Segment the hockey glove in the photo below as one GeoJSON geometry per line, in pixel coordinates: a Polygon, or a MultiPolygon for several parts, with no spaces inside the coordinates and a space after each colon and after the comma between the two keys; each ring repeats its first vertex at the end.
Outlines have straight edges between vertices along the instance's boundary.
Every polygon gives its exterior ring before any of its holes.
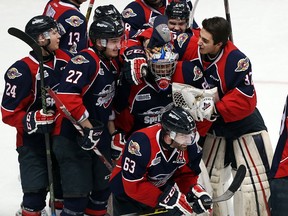
{"type": "Polygon", "coordinates": [[[23,120],[24,129],[28,134],[37,133],[48,133],[52,131],[54,127],[54,124],[55,116],[53,111],[50,111],[46,114],[44,114],[42,108],[41,110],[33,111],[28,112],[24,117],[23,120]]]}
{"type": "Polygon", "coordinates": [[[134,47],[130,47],[123,53],[124,59],[123,67],[122,69],[124,76],[128,82],[128,83],[138,85],[142,83],[142,77],[145,77],[147,73],[148,68],[145,51],[144,51],[143,47],[139,46],[132,46],[134,47]]]}
{"type": "Polygon", "coordinates": [[[125,134],[122,132],[117,130],[112,134],[111,147],[111,156],[112,160],[118,160],[120,157],[123,149],[125,145],[125,134]]]}
{"type": "Polygon", "coordinates": [[[198,99],[196,103],[196,109],[193,116],[193,113],[192,115],[196,121],[202,121],[205,119],[207,119],[209,121],[215,121],[217,117],[217,114],[214,101],[213,102],[213,97],[205,97],[198,99]]]}
{"type": "Polygon", "coordinates": [[[82,136],[78,136],[77,139],[79,145],[85,150],[90,150],[94,148],[98,143],[100,139],[101,135],[103,131],[103,124],[100,122],[97,123],[98,125],[95,124],[95,122],[91,122],[93,126],[93,128],[86,128],[88,127],[83,128],[83,131],[84,135],[82,136]]]}
{"type": "Polygon", "coordinates": [[[209,212],[209,214],[212,210],[212,198],[205,190],[200,184],[197,184],[191,187],[191,191],[187,193],[187,199],[189,203],[193,203],[192,206],[193,211],[197,214],[202,214],[200,213],[209,212]]]}
{"type": "Polygon", "coordinates": [[[168,213],[169,215],[178,216],[187,215],[191,215],[193,211],[192,210],[191,206],[189,204],[186,199],[186,196],[180,192],[177,185],[176,184],[173,186],[167,186],[163,192],[160,196],[158,200],[159,201],[159,205],[166,208],[168,211],[169,209],[168,213]]]}

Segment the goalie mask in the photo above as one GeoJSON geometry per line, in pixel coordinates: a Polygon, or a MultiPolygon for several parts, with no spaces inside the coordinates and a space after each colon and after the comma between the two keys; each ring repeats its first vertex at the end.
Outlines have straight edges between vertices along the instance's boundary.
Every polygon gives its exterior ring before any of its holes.
{"type": "Polygon", "coordinates": [[[151,73],[154,77],[154,79],[158,86],[161,90],[165,90],[168,88],[171,81],[171,78],[175,71],[178,58],[178,54],[173,52],[173,46],[170,44],[166,44],[161,48],[159,52],[153,54],[148,60],[149,70],[150,68],[151,73]]]}
{"type": "Polygon", "coordinates": [[[161,124],[165,133],[169,135],[169,136],[172,140],[180,145],[188,146],[189,145],[193,145],[199,138],[198,131],[197,133],[195,121],[192,116],[187,111],[180,107],[173,107],[173,108],[163,113],[161,120],[161,124]]]}

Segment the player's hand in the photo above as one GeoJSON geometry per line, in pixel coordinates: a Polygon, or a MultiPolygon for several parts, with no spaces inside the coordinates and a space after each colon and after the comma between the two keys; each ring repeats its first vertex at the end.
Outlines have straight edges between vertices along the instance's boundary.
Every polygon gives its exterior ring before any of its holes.
{"type": "Polygon", "coordinates": [[[173,186],[167,186],[163,192],[160,196],[158,200],[159,201],[159,205],[166,208],[168,211],[169,209],[169,215],[181,216],[184,215],[191,215],[193,211],[192,210],[191,206],[189,204],[186,199],[186,196],[180,192],[176,184],[173,186]]]}
{"type": "Polygon", "coordinates": [[[85,150],[90,150],[94,148],[98,143],[100,139],[101,135],[103,131],[103,125],[101,122],[95,123],[93,121],[93,127],[91,128],[86,128],[88,127],[83,128],[83,136],[78,136],[77,139],[79,145],[85,150]]]}
{"type": "Polygon", "coordinates": [[[212,210],[212,198],[205,190],[201,185],[197,184],[193,186],[192,185],[190,192],[188,192],[187,197],[188,202],[191,203],[192,203],[192,207],[193,211],[197,214],[202,214],[200,213],[209,212],[209,214],[212,210]]]}
{"type": "Polygon", "coordinates": [[[118,160],[120,157],[123,149],[125,145],[125,136],[124,132],[116,130],[112,135],[111,144],[111,156],[112,160],[118,160]]]}
{"type": "Polygon", "coordinates": [[[42,109],[41,110],[31,111],[26,114],[23,119],[24,130],[29,134],[36,133],[48,133],[52,131],[54,127],[54,124],[55,116],[53,111],[48,111],[47,115],[46,113],[45,115],[42,109]]]}
{"type": "Polygon", "coordinates": [[[132,46],[134,47],[130,47],[126,50],[125,51],[123,55],[124,57],[124,61],[122,69],[124,76],[128,82],[128,83],[138,85],[142,83],[142,77],[145,77],[147,73],[148,68],[145,51],[144,51],[143,47],[139,46],[132,46]]]}

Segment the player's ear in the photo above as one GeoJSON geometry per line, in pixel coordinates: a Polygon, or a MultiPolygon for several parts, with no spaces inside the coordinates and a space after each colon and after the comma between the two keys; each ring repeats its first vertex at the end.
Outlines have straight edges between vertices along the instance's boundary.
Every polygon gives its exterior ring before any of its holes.
{"type": "Polygon", "coordinates": [[[46,43],[46,39],[43,34],[40,34],[37,39],[37,41],[40,46],[44,46],[46,43]]]}

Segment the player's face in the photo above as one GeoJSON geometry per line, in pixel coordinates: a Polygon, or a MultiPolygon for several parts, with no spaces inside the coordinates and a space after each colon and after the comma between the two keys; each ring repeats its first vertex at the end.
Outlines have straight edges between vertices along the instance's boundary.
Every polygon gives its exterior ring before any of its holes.
{"type": "Polygon", "coordinates": [[[211,34],[203,28],[200,31],[200,35],[198,41],[198,45],[200,49],[200,53],[203,54],[208,54],[213,55],[217,54],[221,47],[222,43],[214,44],[213,38],[211,34]]]}
{"type": "Polygon", "coordinates": [[[185,18],[184,20],[178,19],[169,19],[168,22],[168,28],[172,31],[177,32],[181,32],[181,33],[185,32],[187,28],[187,24],[188,24],[185,18]]]}
{"type": "Polygon", "coordinates": [[[194,133],[190,134],[187,134],[177,133],[175,137],[171,137],[171,133],[170,136],[170,137],[173,141],[170,146],[173,148],[177,148],[179,150],[186,150],[188,145],[192,145],[195,138],[195,134],[194,133]]]}
{"type": "Polygon", "coordinates": [[[55,28],[54,28],[49,31],[50,39],[50,44],[48,46],[48,50],[52,52],[58,49],[59,47],[60,39],[61,37],[57,29],[55,28]]]}
{"type": "Polygon", "coordinates": [[[107,40],[106,48],[104,52],[106,57],[110,58],[117,57],[119,52],[119,50],[121,47],[122,37],[118,37],[116,38],[112,38],[107,40]]]}

